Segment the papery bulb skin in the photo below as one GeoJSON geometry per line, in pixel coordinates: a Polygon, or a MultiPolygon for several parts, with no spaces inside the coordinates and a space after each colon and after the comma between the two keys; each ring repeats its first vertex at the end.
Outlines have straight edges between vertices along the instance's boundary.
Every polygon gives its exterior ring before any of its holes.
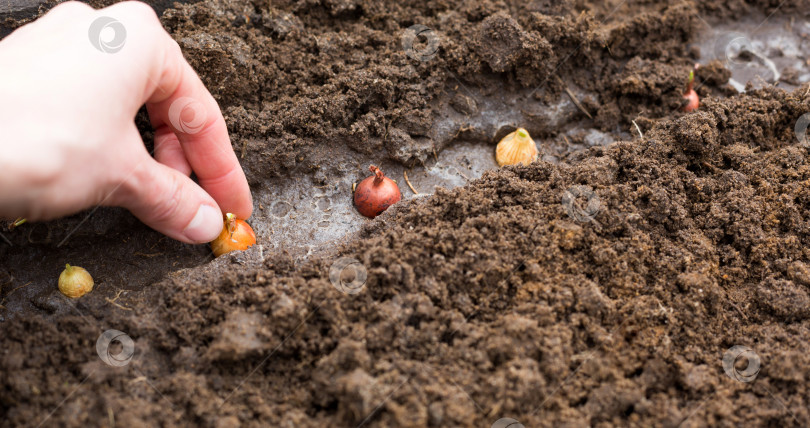
{"type": "Polygon", "coordinates": [[[234,251],[241,251],[247,249],[256,243],[256,237],[252,228],[243,220],[236,218],[233,214],[228,213],[225,218],[222,232],[215,240],[210,243],[212,251],[216,257],[234,251]]]}
{"type": "Polygon", "coordinates": [[[378,167],[372,165],[368,168],[374,175],[366,178],[357,185],[354,191],[354,204],[358,211],[363,215],[370,218],[374,218],[384,212],[387,208],[401,200],[401,193],[396,183],[392,180],[384,175],[378,167]]]}
{"type": "Polygon", "coordinates": [[[70,298],[79,298],[93,290],[94,285],[94,281],[91,275],[83,268],[67,264],[65,269],[60,275],[58,282],[59,291],[66,296],[70,298]]]}
{"type": "Polygon", "coordinates": [[[539,153],[535,143],[525,128],[518,128],[517,130],[505,136],[498,144],[496,148],[496,161],[500,167],[508,165],[518,165],[516,164],[528,165],[537,160],[539,153]]]}

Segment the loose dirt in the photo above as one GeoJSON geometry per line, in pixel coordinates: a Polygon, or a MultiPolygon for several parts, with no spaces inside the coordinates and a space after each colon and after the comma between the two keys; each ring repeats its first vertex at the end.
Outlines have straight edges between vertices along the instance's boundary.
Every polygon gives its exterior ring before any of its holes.
{"type": "MultiPolygon", "coordinates": [[[[262,245],[208,262],[207,250],[165,241],[118,210],[104,210],[81,225],[84,214],[55,223],[25,226],[7,234],[15,245],[0,245],[3,310],[0,326],[0,425],[64,426],[491,426],[500,418],[514,418],[526,426],[807,426],[810,306],[810,153],[793,132],[800,117],[810,111],[810,87],[794,72],[788,91],[766,84],[737,95],[724,57],[707,62],[696,38],[702,28],[756,13],[804,26],[808,18],[801,2],[535,2],[389,2],[334,0],[272,3],[210,0],[167,8],[161,19],[219,101],[254,192],[269,203],[255,217],[262,245]],[[399,172],[451,168],[474,173],[453,189],[428,189],[431,179],[418,183],[428,195],[408,198],[371,222],[348,212],[350,178],[360,179],[372,159],[399,172]],[[279,216],[301,229],[313,229],[311,218],[295,219],[296,205],[314,202],[306,190],[298,201],[273,206],[273,192],[291,182],[323,187],[328,203],[313,208],[333,211],[349,232],[334,231],[297,246],[272,242],[279,216]],[[488,170],[482,152],[519,124],[536,136],[545,157],[530,166],[488,170]],[[92,294],[69,302],[49,288],[67,257],[73,264],[97,268],[104,279],[92,294]],[[134,354],[119,367],[99,359],[97,339],[111,328],[132,338],[134,354]],[[698,60],[701,109],[688,115],[678,112],[687,71],[698,60]],[[415,23],[431,29],[414,49],[402,49],[402,34],[415,23]],[[733,346],[748,346],[749,373],[743,362],[723,365],[723,358],[733,346]],[[72,228],[78,231],[60,247],[55,246],[72,228]]],[[[108,354],[127,353],[117,341],[108,354]]]]}

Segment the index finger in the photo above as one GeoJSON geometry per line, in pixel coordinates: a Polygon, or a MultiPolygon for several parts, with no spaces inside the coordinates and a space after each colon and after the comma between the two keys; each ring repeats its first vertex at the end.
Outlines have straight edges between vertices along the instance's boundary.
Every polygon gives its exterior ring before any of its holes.
{"type": "Polygon", "coordinates": [[[149,87],[143,97],[157,138],[171,138],[170,132],[177,136],[188,161],[197,176],[200,186],[215,199],[223,212],[231,212],[241,218],[248,218],[252,213],[252,199],[246,178],[230,142],[225,121],[219,107],[196,73],[183,57],[179,45],[163,30],[162,49],[153,50],[161,53],[161,57],[156,59],[156,66],[150,68],[149,87]]]}

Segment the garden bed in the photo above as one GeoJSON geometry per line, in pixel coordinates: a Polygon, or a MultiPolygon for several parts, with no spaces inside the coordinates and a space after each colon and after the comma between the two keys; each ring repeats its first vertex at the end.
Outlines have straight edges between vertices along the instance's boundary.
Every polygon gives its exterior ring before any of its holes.
{"type": "MultiPolygon", "coordinates": [[[[806,56],[810,20],[798,2],[545,2],[387,2],[335,0],[272,3],[210,0],[166,8],[161,19],[219,102],[256,200],[253,224],[260,245],[213,260],[207,248],[176,243],[149,230],[124,211],[107,208],[48,223],[28,224],[2,234],[10,243],[0,243],[0,406],[3,425],[86,426],[489,426],[506,417],[528,426],[807,426],[810,422],[808,318],[810,314],[809,156],[795,132],[810,104],[806,56]],[[369,163],[379,164],[400,184],[404,200],[372,222],[351,207],[351,184],[366,176],[369,163]],[[519,126],[529,129],[543,157],[531,166],[497,169],[492,154],[499,138],[519,126]],[[67,300],[54,285],[65,262],[85,267],[97,277],[97,289],[79,300],[67,300]],[[103,361],[96,349],[100,334],[114,328],[132,339],[134,353],[119,366],[103,361]],[[679,112],[687,74],[697,61],[701,108],[690,114],[679,112]],[[748,348],[742,361],[760,364],[758,373],[722,361],[735,346],[748,348]],[[361,277],[347,289],[338,272],[349,263],[361,277]],[[411,45],[407,30],[416,24],[423,35],[411,45]],[[419,196],[405,185],[405,171],[419,196]]],[[[142,114],[137,119],[148,146],[151,136],[142,114]]]]}

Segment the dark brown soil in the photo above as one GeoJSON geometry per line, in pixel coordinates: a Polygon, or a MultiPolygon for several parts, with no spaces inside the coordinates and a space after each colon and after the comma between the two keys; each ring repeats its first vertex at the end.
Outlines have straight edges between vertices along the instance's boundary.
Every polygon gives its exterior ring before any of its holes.
{"type": "MultiPolygon", "coordinates": [[[[386,153],[399,162],[419,164],[454,141],[453,135],[425,146],[438,106],[450,105],[463,114],[475,115],[474,93],[508,92],[543,105],[560,99],[567,84],[588,94],[581,103],[594,119],[578,114],[560,126],[525,123],[539,138],[557,141],[564,126],[595,128],[624,137],[623,141],[570,154],[559,162],[493,171],[466,186],[403,202],[366,226],[343,247],[302,262],[282,253],[267,253],[256,247],[191,269],[175,270],[207,261],[204,249],[183,247],[174,250],[196,252],[172,266],[163,254],[151,269],[148,255],[120,280],[141,281],[121,297],[95,292],[58,310],[18,310],[0,324],[0,425],[93,426],[491,426],[498,418],[511,417],[528,426],[810,426],[810,390],[806,387],[810,357],[810,153],[794,137],[795,121],[810,109],[807,85],[791,93],[771,87],[731,97],[722,63],[706,64],[699,73],[701,110],[687,115],[678,112],[686,74],[697,56],[691,46],[701,21],[731,19],[750,12],[807,14],[800,1],[700,2],[637,1],[605,5],[601,2],[397,1],[328,0],[275,3],[209,0],[166,10],[162,19],[220,102],[255,192],[275,181],[306,175],[328,182],[348,154],[386,153]],[[123,367],[107,366],[96,353],[96,340],[107,328],[123,331],[135,341],[135,357],[123,367]],[[401,46],[401,32],[415,23],[430,27],[441,37],[439,52],[428,61],[411,60],[401,46]],[[724,374],[723,354],[734,345],[749,346],[762,360],[754,382],[740,382],[724,374]],[[369,274],[359,294],[342,293],[330,282],[329,269],[339,257],[355,257],[369,274]],[[590,187],[599,198],[569,204],[566,193],[590,187]]],[[[15,275],[37,268],[33,253],[2,246],[1,296],[8,297],[15,275]]],[[[115,239],[157,240],[114,212],[115,239]]],[[[97,238],[89,234],[73,242],[74,249],[97,238]]],[[[37,251],[51,255],[46,242],[37,251]]],[[[172,243],[159,250],[172,254],[172,243]]]]}

